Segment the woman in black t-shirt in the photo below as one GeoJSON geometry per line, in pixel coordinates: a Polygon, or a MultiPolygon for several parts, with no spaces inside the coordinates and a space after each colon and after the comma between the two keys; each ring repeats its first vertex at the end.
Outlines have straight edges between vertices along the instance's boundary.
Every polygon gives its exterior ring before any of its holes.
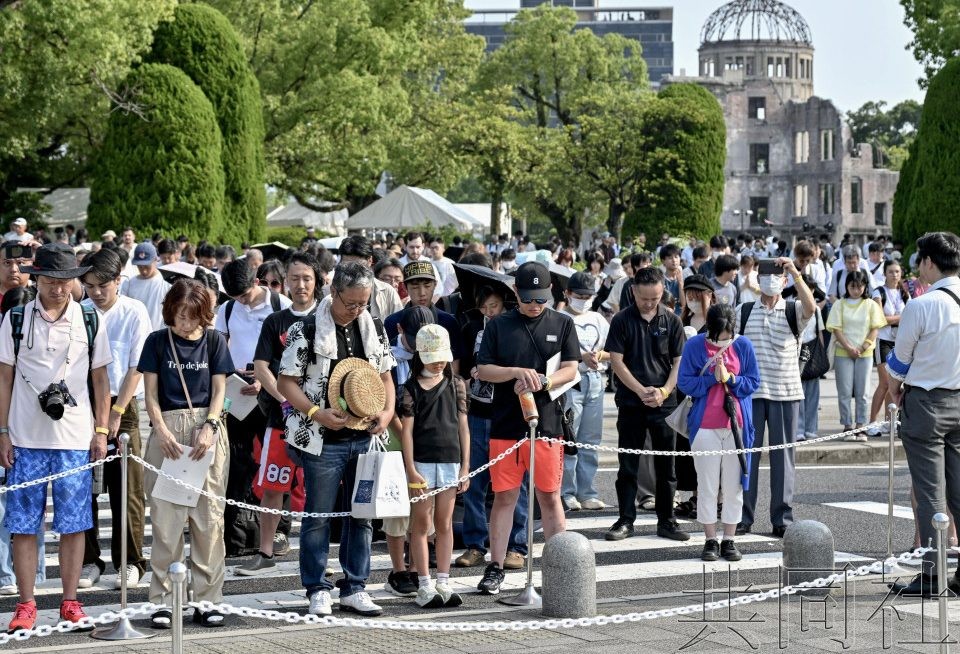
{"type": "MultiPolygon", "coordinates": [[[[229,454],[226,430],[220,418],[223,408],[226,375],[233,372],[234,366],[223,335],[206,327],[212,323],[213,309],[212,298],[205,286],[194,280],[180,279],[165,296],[162,313],[168,328],[153,332],[146,340],[138,367],[143,374],[146,408],[153,427],[144,457],[151,465],[161,468],[165,459],[177,460],[186,456],[184,446],[192,447],[189,458],[198,462],[212,449],[213,454],[202,489],[220,497],[225,494],[229,454]]],[[[170,606],[172,586],[167,574],[169,565],[182,559],[184,546],[183,525],[189,523],[191,537],[192,590],[196,601],[221,602],[225,568],[224,504],[201,495],[193,507],[187,499],[177,503],[153,497],[158,475],[148,469],[145,474],[145,490],[150,502],[153,539],[151,559],[152,577],[149,597],[151,602],[170,606]]],[[[221,626],[224,616],[217,611],[197,612],[193,619],[205,626],[221,626]]],[[[153,627],[169,628],[172,618],[171,610],[161,609],[152,614],[153,627]]]]}

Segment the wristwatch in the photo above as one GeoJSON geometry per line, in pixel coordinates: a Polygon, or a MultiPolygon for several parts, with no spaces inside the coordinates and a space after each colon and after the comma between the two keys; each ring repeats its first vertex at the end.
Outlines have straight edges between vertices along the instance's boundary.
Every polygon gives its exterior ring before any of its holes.
{"type": "Polygon", "coordinates": [[[549,391],[551,387],[551,381],[548,376],[544,375],[539,375],[539,379],[542,386],[542,390],[546,390],[549,391]]]}

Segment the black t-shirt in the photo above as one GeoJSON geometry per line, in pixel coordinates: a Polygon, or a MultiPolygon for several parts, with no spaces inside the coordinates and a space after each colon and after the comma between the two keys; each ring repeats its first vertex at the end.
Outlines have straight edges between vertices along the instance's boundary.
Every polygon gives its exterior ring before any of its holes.
{"type": "MultiPolygon", "coordinates": [[[[295,315],[289,308],[270,314],[262,324],[260,334],[253,359],[268,362],[269,368],[274,377],[278,376],[281,357],[286,346],[288,329],[293,325],[309,316],[312,320],[315,312],[315,308],[306,316],[295,315]]],[[[262,408],[266,409],[267,427],[283,430],[285,424],[280,403],[263,389],[257,398],[262,408]]]]}
{"type": "MultiPolygon", "coordinates": [[[[506,367],[518,367],[534,369],[542,374],[546,373],[546,360],[559,353],[561,362],[580,360],[579,344],[571,316],[547,309],[536,319],[526,318],[516,308],[490,321],[486,326],[476,361],[478,365],[490,364],[506,367]]],[[[515,379],[495,384],[492,412],[491,438],[513,440],[519,440],[527,435],[528,427],[522,416],[518,397],[514,391],[515,379]]],[[[562,408],[557,401],[551,401],[546,390],[534,393],[540,416],[538,432],[545,435],[558,436],[562,434],[561,414],[562,408]]]]}
{"type": "MultiPolygon", "coordinates": [[[[608,352],[622,354],[624,363],[632,375],[644,386],[662,387],[666,384],[675,358],[680,358],[686,339],[681,321],[669,308],[659,305],[655,316],[649,321],[643,319],[637,306],[634,304],[613,316],[605,347],[608,352]]],[[[616,393],[617,406],[644,406],[639,396],[623,384],[619,384],[616,393]]],[[[675,393],[664,402],[664,407],[675,404],[675,393]]]]}
{"type": "MultiPolygon", "coordinates": [[[[203,336],[195,341],[184,339],[174,334],[173,339],[186,385],[193,407],[209,407],[211,392],[211,376],[218,374],[231,375],[235,369],[224,335],[214,330],[207,330],[203,336]]],[[[154,373],[158,375],[158,398],[161,411],[184,409],[188,407],[168,337],[167,328],[152,333],[147,337],[137,369],[142,373],[154,373]]]]}

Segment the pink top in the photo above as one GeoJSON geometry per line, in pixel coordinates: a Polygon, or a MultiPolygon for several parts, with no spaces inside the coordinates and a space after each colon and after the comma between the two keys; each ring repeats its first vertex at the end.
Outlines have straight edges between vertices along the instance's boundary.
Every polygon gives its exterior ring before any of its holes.
{"type": "MultiPolygon", "coordinates": [[[[724,399],[725,391],[723,385],[715,384],[708,391],[706,407],[700,428],[718,429],[729,428],[731,423],[724,409],[724,399]]],[[[730,346],[724,352],[722,356],[725,367],[730,374],[737,375],[740,371],[740,364],[738,356],[734,348],[730,346]]],[[[714,357],[720,348],[705,340],[708,359],[714,357]]],[[[739,401],[735,405],[739,425],[743,424],[739,401]]],[[[716,366],[712,363],[703,375],[713,375],[716,366]]]]}

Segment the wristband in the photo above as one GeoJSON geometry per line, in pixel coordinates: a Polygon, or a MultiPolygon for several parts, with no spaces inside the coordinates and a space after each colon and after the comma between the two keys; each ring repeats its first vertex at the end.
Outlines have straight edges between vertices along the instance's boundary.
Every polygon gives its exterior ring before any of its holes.
{"type": "Polygon", "coordinates": [[[210,425],[214,432],[219,432],[219,423],[216,419],[207,417],[203,424],[210,425]]]}
{"type": "Polygon", "coordinates": [[[666,387],[660,387],[659,390],[663,396],[664,400],[670,396],[670,391],[667,390],[666,387]]]}
{"type": "Polygon", "coordinates": [[[7,427],[0,427],[0,435],[7,434],[9,434],[9,428],[7,427]]]}
{"type": "Polygon", "coordinates": [[[426,482],[421,482],[417,483],[408,483],[408,488],[413,489],[424,489],[428,488],[426,482]]]}
{"type": "Polygon", "coordinates": [[[96,434],[109,435],[109,431],[106,427],[102,427],[98,426],[99,427],[95,427],[95,432],[96,434]]]}
{"type": "Polygon", "coordinates": [[[320,410],[318,405],[313,405],[308,411],[305,416],[309,419],[312,419],[313,415],[320,410]]]}
{"type": "Polygon", "coordinates": [[[550,377],[546,375],[546,383],[543,388],[543,390],[550,391],[553,387],[553,383],[550,377]]]}
{"type": "Polygon", "coordinates": [[[112,405],[111,410],[121,416],[125,413],[125,409],[117,404],[113,404],[115,405],[112,405]]]}

